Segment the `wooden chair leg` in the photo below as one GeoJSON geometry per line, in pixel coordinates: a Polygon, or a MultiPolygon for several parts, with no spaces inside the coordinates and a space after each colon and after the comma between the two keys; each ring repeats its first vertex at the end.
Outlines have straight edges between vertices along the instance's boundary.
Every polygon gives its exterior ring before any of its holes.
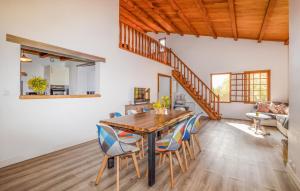
{"type": "Polygon", "coordinates": [[[148,175],[148,167],[146,167],[145,174],[145,179],[148,175]]]}
{"type": "Polygon", "coordinates": [[[108,158],[108,157],[109,156],[105,155],[102,161],[101,167],[100,168],[98,172],[97,178],[96,179],[95,184],[98,185],[100,181],[102,176],[107,164],[108,158]]]}
{"type": "Polygon", "coordinates": [[[186,170],[188,170],[187,157],[186,150],[185,141],[183,141],[182,144],[182,148],[184,157],[184,161],[186,170]]]}
{"type": "Polygon", "coordinates": [[[139,169],[138,164],[135,153],[130,154],[132,155],[132,157],[135,168],[138,178],[140,178],[140,173],[139,169]]]}
{"type": "Polygon", "coordinates": [[[192,146],[193,156],[197,155],[196,154],[196,152],[195,148],[196,150],[195,145],[195,141],[194,134],[191,134],[191,141],[190,139],[192,146]]]}
{"type": "Polygon", "coordinates": [[[172,159],[172,155],[171,151],[168,152],[169,158],[169,162],[170,166],[169,164],[170,172],[170,180],[171,188],[173,188],[174,184],[173,169],[173,164],[171,163],[173,163],[172,159]]]}
{"type": "Polygon", "coordinates": [[[188,141],[185,141],[185,145],[187,148],[189,155],[191,159],[195,159],[195,155],[194,157],[192,150],[188,141]]]}
{"type": "Polygon", "coordinates": [[[159,156],[159,160],[158,167],[160,167],[162,163],[162,161],[163,153],[160,153],[159,156]]]}
{"type": "MultiPolygon", "coordinates": [[[[142,159],[141,150],[141,148],[138,154],[139,156],[140,161],[142,159]]],[[[139,142],[136,142],[136,147],[140,148],[139,144],[139,142]]]]}
{"type": "Polygon", "coordinates": [[[166,158],[166,154],[164,153],[163,152],[162,164],[164,164],[166,158]]]}
{"type": "Polygon", "coordinates": [[[120,170],[122,170],[123,162],[122,158],[123,159],[125,158],[120,157],[120,168],[119,166],[120,170]]]}
{"type": "Polygon", "coordinates": [[[184,173],[185,171],[181,158],[178,150],[176,150],[175,153],[176,156],[179,164],[182,172],[184,173]]]}
{"type": "Polygon", "coordinates": [[[144,145],[144,140],[143,136],[141,140],[141,144],[142,158],[146,157],[145,156],[144,145]]]}
{"type": "Polygon", "coordinates": [[[196,135],[195,138],[197,144],[199,148],[200,153],[202,150],[200,142],[198,135],[196,135]]]}
{"type": "Polygon", "coordinates": [[[116,182],[117,186],[116,184],[116,190],[119,191],[119,186],[120,188],[119,183],[120,185],[119,180],[120,168],[119,170],[120,166],[120,156],[118,156],[116,157],[117,161],[117,163],[116,172],[117,170],[116,175],[116,182]]]}

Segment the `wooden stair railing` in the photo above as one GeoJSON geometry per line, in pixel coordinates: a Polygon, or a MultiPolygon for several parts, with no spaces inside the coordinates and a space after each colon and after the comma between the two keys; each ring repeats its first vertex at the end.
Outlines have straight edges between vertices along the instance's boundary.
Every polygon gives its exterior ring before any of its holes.
{"type": "Polygon", "coordinates": [[[171,65],[174,69],[172,72],[173,77],[178,81],[181,85],[189,94],[202,108],[209,116],[212,119],[220,119],[220,107],[219,102],[220,104],[219,96],[214,93],[192,70],[171,50],[171,65]]]}
{"type": "Polygon", "coordinates": [[[126,50],[142,56],[162,63],[167,65],[171,65],[170,60],[170,53],[171,53],[170,49],[166,47],[161,45],[158,41],[150,37],[144,33],[139,31],[128,25],[121,22],[120,21],[119,27],[120,25],[120,34],[119,47],[126,50]]]}
{"type": "Polygon", "coordinates": [[[220,119],[220,102],[219,97],[186,65],[171,49],[161,45],[158,41],[150,37],[144,33],[139,31],[128,25],[120,22],[120,37],[119,46],[120,48],[134,53],[153,60],[160,62],[173,68],[172,75],[198,104],[208,115],[212,119],[220,119]]]}

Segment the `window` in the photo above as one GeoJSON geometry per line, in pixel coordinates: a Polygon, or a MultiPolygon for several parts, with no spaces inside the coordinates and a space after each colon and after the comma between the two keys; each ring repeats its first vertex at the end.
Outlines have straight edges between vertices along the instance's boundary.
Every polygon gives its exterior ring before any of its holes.
{"type": "Polygon", "coordinates": [[[211,85],[212,89],[215,94],[220,96],[220,101],[223,102],[230,102],[230,83],[231,75],[230,73],[226,73],[224,74],[212,74],[211,77],[211,85]]]}
{"type": "Polygon", "coordinates": [[[254,103],[260,101],[270,101],[270,70],[262,70],[260,71],[249,71],[238,73],[211,74],[211,87],[214,92],[215,93],[220,96],[220,102],[235,102],[254,103]]]}
{"type": "Polygon", "coordinates": [[[251,103],[259,101],[269,101],[270,99],[270,73],[269,69],[264,71],[248,71],[244,73],[245,82],[244,86],[245,90],[245,100],[243,101],[251,103]]]}
{"type": "Polygon", "coordinates": [[[159,39],[159,42],[161,46],[160,47],[160,52],[164,52],[165,51],[166,43],[166,38],[163,38],[159,39]]]}
{"type": "Polygon", "coordinates": [[[70,58],[55,55],[21,48],[22,55],[21,60],[20,92],[20,96],[29,96],[33,97],[36,95],[47,97],[56,96],[89,96],[98,95],[99,90],[98,87],[98,67],[95,63],[89,62],[84,62],[70,58]],[[41,90],[37,91],[37,88],[34,88],[33,85],[39,83],[45,83],[44,87],[41,87],[41,90]],[[22,61],[26,58],[26,61],[22,61]]]}
{"type": "Polygon", "coordinates": [[[244,100],[244,73],[232,73],[231,76],[231,102],[243,102],[244,100]]]}

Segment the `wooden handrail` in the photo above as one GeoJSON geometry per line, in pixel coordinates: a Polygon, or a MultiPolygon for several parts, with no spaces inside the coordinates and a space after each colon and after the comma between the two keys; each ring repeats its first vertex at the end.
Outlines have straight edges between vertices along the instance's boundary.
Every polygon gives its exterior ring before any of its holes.
{"type": "Polygon", "coordinates": [[[171,54],[174,58],[175,59],[170,59],[171,61],[174,60],[174,62],[170,64],[175,70],[176,71],[180,73],[186,81],[190,83],[191,88],[192,88],[196,91],[199,96],[201,96],[204,101],[208,104],[211,109],[219,115],[219,96],[217,96],[201,79],[180,59],[171,49],[171,54]],[[201,89],[200,91],[200,87],[201,85],[201,89]],[[202,94],[199,93],[203,92],[202,93],[202,94]]]}
{"type": "Polygon", "coordinates": [[[180,58],[169,48],[161,45],[158,41],[142,32],[141,32],[130,26],[124,23],[120,22],[120,34],[119,47],[126,50],[142,56],[162,63],[168,65],[174,69],[178,74],[179,72],[180,77],[184,79],[185,83],[189,85],[191,89],[195,92],[196,96],[200,98],[204,104],[219,116],[219,104],[220,100],[218,96],[195,74],[180,58]]]}
{"type": "Polygon", "coordinates": [[[142,32],[141,32],[130,26],[124,23],[120,22],[119,25],[120,34],[119,47],[126,50],[134,53],[151,59],[162,63],[167,65],[171,65],[170,56],[170,49],[166,47],[161,45],[158,41],[142,32]]]}

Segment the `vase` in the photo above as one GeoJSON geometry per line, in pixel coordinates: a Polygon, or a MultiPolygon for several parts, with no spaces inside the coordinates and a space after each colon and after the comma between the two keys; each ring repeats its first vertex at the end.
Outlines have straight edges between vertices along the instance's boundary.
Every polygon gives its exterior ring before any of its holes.
{"type": "Polygon", "coordinates": [[[155,113],[160,115],[165,114],[165,108],[156,108],[155,111],[155,113]]]}

